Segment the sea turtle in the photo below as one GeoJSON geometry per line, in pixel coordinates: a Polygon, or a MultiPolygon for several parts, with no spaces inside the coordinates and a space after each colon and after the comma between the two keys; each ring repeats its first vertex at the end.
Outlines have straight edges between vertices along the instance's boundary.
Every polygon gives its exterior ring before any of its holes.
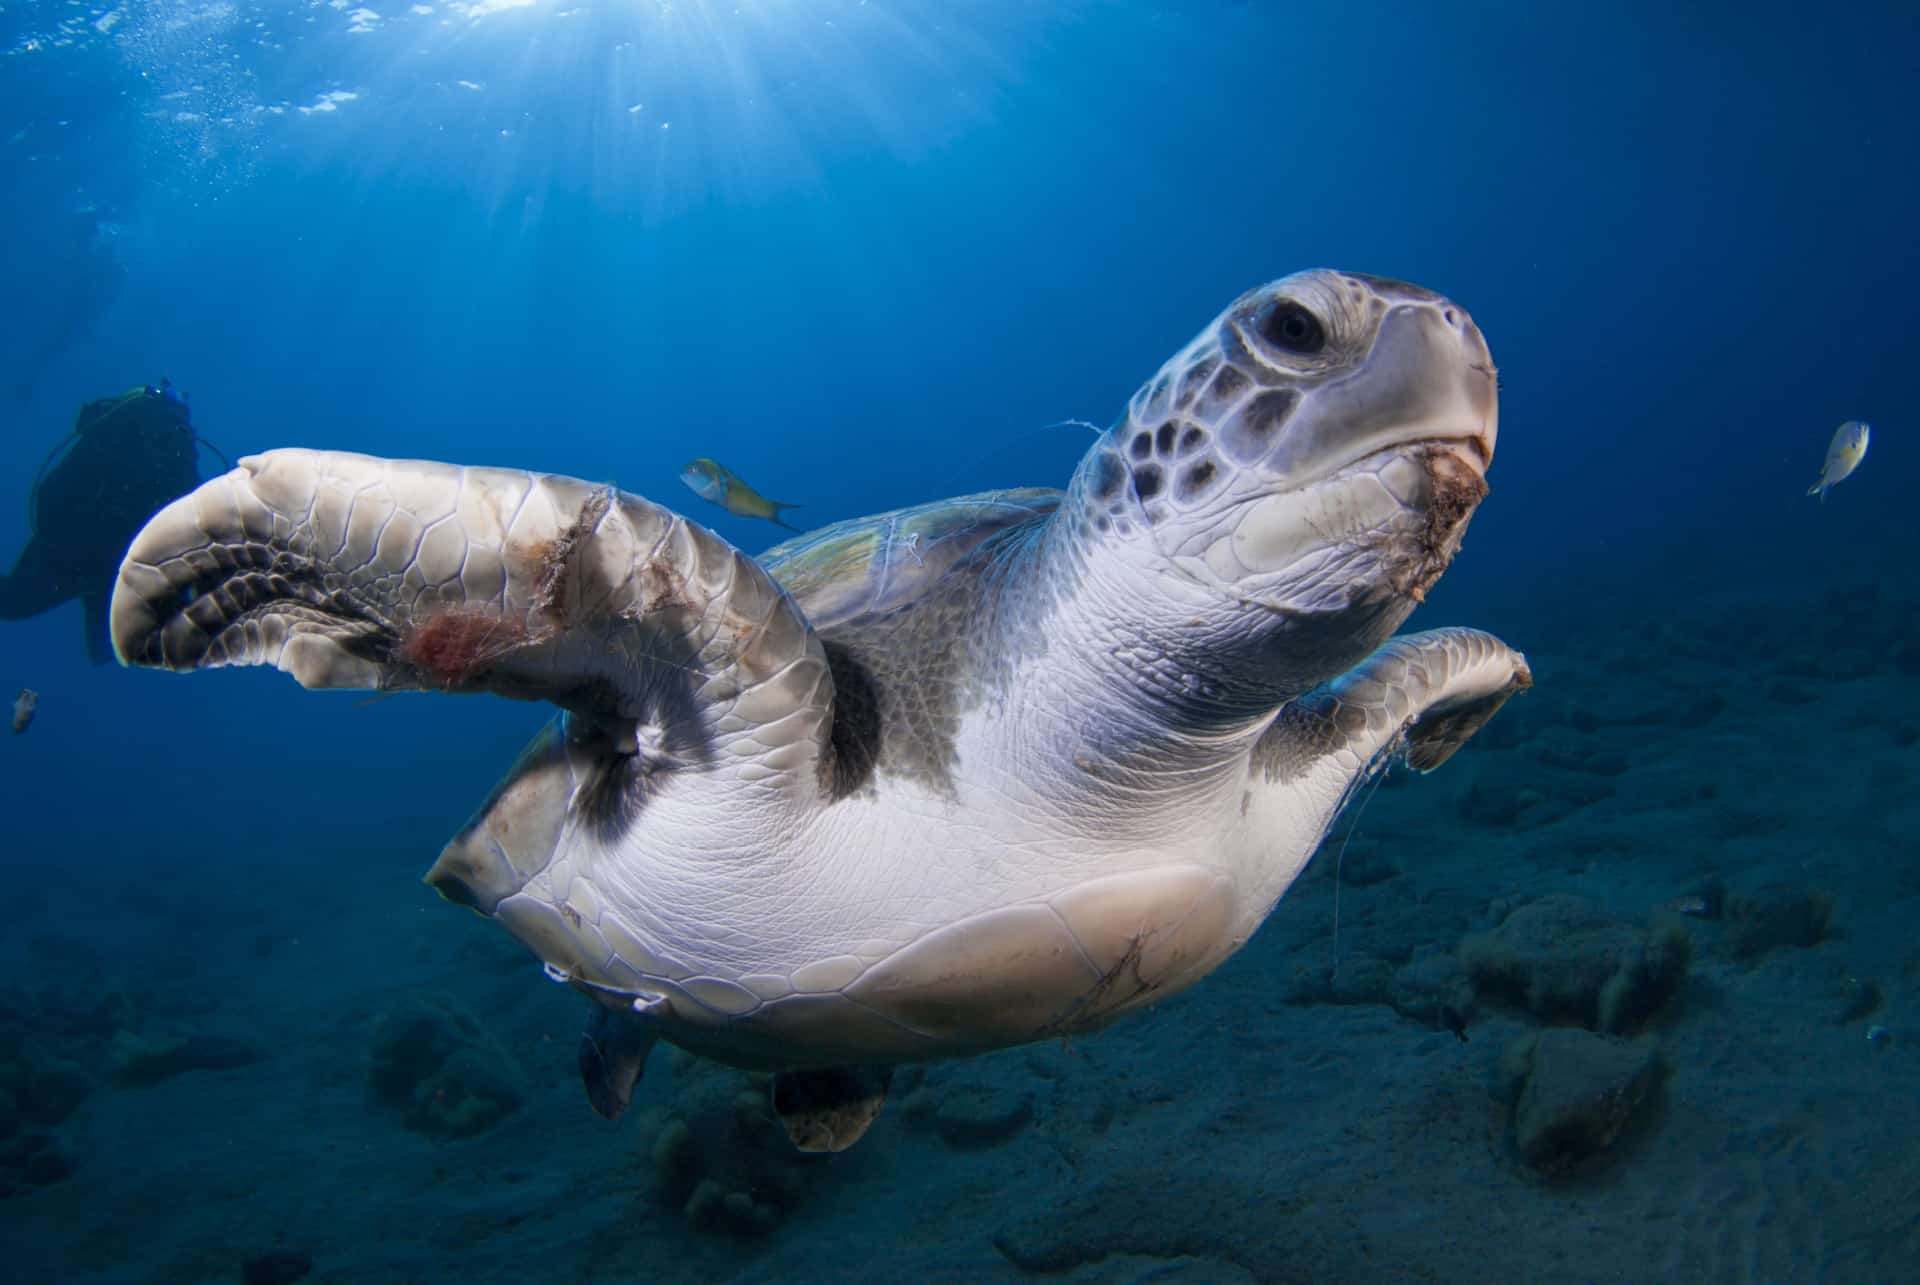
{"type": "Polygon", "coordinates": [[[495,919],[597,1006],[579,1057],[594,1106],[617,1116],[655,1039],[774,1076],[773,1103],[801,1147],[838,1150],[858,1137],[882,1102],[887,1067],[1086,1031],[1197,982],[1245,943],[1307,861],[1355,784],[1396,754],[1423,771],[1439,765],[1530,677],[1522,656],[1488,634],[1454,628],[1388,639],[1448,564],[1485,487],[1496,431],[1496,377],[1484,339],[1464,309],[1427,290],[1370,276],[1313,270],[1246,292],[1161,369],[1082,459],[1066,490],[997,491],[840,523],[750,559],[699,525],[638,496],[557,476],[297,449],[258,454],[163,510],[136,538],[119,573],[110,625],[125,663],[171,669],[273,664],[311,688],[426,689],[546,700],[561,708],[426,876],[444,896],[495,919]]]}

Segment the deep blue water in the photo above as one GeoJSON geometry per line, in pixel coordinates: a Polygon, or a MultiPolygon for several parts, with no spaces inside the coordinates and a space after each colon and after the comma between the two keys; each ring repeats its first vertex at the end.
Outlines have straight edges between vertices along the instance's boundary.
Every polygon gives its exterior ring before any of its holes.
{"type": "MultiPolygon", "coordinates": [[[[189,392],[199,432],[230,455],[292,444],[531,468],[614,482],[686,512],[752,552],[781,533],[702,504],[676,478],[688,457],[712,455],[814,524],[997,485],[1062,485],[1091,436],[1059,421],[1113,422],[1138,384],[1245,288],[1323,264],[1401,278],[1444,292],[1473,312],[1503,373],[1499,454],[1463,554],[1413,624],[1474,623],[1535,654],[1544,689],[1559,644],[1731,602],[1817,618],[1824,591],[1867,584],[1912,594],[1916,302],[1920,288],[1920,10],[1897,4],[1134,3],[1129,0],[706,0],[345,7],[240,3],[24,4],[0,2],[0,383],[11,389],[0,427],[0,560],[24,538],[28,480],[82,401],[167,375],[189,392]],[[1806,498],[1834,427],[1853,417],[1875,425],[1866,463],[1822,505],[1806,498]],[[72,229],[89,208],[101,242],[84,251],[72,229]]],[[[6,884],[25,891],[19,931],[73,937],[133,960],[180,929],[98,890],[219,874],[227,907],[273,904],[276,868],[330,866],[339,882],[421,868],[541,720],[539,710],[473,699],[312,697],[272,672],[174,678],[86,664],[74,605],[0,629],[0,684],[40,691],[39,721],[5,746],[6,884]]],[[[1910,747],[1882,791],[1890,807],[1913,795],[1910,747]]],[[[1814,715],[1784,705],[1769,738],[1805,737],[1814,715]]]]}

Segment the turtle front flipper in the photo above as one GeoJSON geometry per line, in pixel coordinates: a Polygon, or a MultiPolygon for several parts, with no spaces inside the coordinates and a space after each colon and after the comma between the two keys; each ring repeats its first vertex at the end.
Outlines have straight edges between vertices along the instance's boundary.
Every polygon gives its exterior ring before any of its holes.
{"type": "Polygon", "coordinates": [[[1254,759],[1267,767],[1269,776],[1297,776],[1323,762],[1352,776],[1361,772],[1385,751],[1402,750],[1410,767],[1427,773],[1446,761],[1517,692],[1532,686],[1532,677],[1524,656],[1488,633],[1453,627],[1391,639],[1355,668],[1286,705],[1258,743],[1254,759]]]}
{"type": "Polygon", "coordinates": [[[1265,869],[1251,901],[1269,907],[1299,873],[1357,787],[1397,753],[1418,771],[1430,771],[1446,760],[1515,693],[1532,685],[1525,658],[1490,634],[1455,627],[1392,638],[1352,670],[1284,705],[1256,743],[1248,763],[1248,789],[1242,799],[1241,815],[1254,832],[1267,836],[1278,859],[1265,869]]]}
{"type": "Polygon", "coordinates": [[[115,649],[127,664],[182,670],[231,665],[275,665],[307,687],[476,692],[553,701],[604,737],[615,752],[673,764],[747,755],[769,776],[803,777],[826,749],[833,686],[823,651],[801,613],[757,564],[705,529],[637,496],[554,475],[302,450],[281,450],[251,457],[156,514],[135,539],[120,570],[110,620],[115,649]]]}

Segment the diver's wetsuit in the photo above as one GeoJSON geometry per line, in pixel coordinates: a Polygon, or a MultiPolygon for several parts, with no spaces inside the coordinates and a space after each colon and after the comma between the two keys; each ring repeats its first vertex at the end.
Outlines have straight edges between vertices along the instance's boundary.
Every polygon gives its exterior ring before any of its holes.
{"type": "Polygon", "coordinates": [[[195,436],[185,403],[158,390],[134,389],[123,395],[87,403],[76,418],[73,445],[37,486],[33,498],[33,530],[10,575],[0,577],[0,620],[26,619],[78,597],[83,603],[89,657],[97,665],[114,660],[107,622],[108,606],[121,560],[132,539],[155,511],[199,484],[195,436]]]}

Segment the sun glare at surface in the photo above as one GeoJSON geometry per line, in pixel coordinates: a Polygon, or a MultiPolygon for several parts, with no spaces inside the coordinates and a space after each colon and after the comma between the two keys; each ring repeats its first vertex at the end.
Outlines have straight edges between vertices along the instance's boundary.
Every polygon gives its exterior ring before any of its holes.
{"type": "MultiPolygon", "coordinates": [[[[940,0],[459,0],[398,4],[321,0],[291,5],[229,0],[151,0],[147,3],[75,6],[51,20],[0,26],[4,60],[35,65],[66,59],[116,58],[142,111],[149,162],[194,185],[203,199],[275,161],[354,168],[369,182],[401,171],[464,187],[500,207],[575,189],[602,205],[660,217],[713,198],[749,198],[816,184],[836,161],[880,151],[905,159],[928,153],[994,117],[1002,88],[1018,79],[1023,52],[1087,7],[1078,0],[953,5],[940,0]]],[[[26,127],[57,144],[54,122],[28,122],[26,127]]]]}

